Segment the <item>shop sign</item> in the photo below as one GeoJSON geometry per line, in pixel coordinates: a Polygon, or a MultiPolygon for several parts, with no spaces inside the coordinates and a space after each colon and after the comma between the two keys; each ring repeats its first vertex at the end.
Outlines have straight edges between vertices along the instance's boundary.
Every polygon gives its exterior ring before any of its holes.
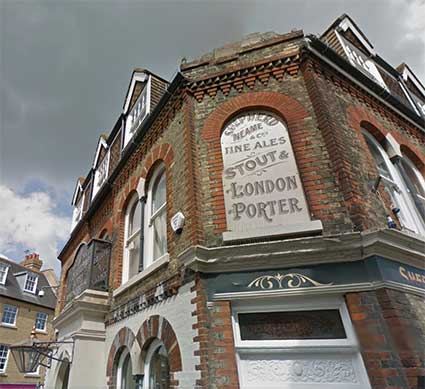
{"type": "Polygon", "coordinates": [[[260,236],[273,235],[303,231],[321,229],[321,222],[311,222],[298,170],[286,125],[273,114],[259,111],[253,111],[239,116],[234,119],[225,127],[221,137],[221,144],[223,160],[223,182],[227,227],[228,231],[224,237],[230,240],[260,236]]]}

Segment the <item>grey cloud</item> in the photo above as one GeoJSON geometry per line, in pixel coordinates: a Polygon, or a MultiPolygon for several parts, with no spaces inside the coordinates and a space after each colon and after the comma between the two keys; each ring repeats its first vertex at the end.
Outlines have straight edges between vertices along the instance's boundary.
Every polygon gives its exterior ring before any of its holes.
{"type": "Polygon", "coordinates": [[[145,67],[169,79],[177,69],[182,57],[196,57],[213,48],[238,39],[250,32],[272,30],[283,33],[295,28],[301,28],[310,33],[320,33],[338,16],[345,12],[352,16],[370,39],[379,53],[393,65],[406,61],[424,79],[424,47],[407,36],[406,2],[400,1],[251,1],[154,1],[133,2],[127,1],[48,2],[16,1],[2,0],[0,8],[0,45],[1,53],[0,74],[2,81],[0,108],[1,117],[0,164],[5,184],[18,188],[27,177],[41,177],[62,191],[71,192],[77,176],[85,175],[90,167],[99,134],[111,129],[120,111],[132,68],[138,66],[145,67]]]}

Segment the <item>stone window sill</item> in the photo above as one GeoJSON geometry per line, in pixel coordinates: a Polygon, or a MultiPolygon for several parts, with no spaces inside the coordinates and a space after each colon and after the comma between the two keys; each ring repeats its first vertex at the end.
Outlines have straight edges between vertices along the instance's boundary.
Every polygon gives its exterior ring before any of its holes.
{"type": "Polygon", "coordinates": [[[143,279],[147,277],[157,270],[165,266],[170,262],[170,258],[168,252],[161,257],[156,260],[144,270],[134,276],[125,283],[123,284],[113,292],[113,297],[116,297],[132,286],[139,282],[143,279]]]}
{"type": "Polygon", "coordinates": [[[14,329],[17,330],[17,326],[15,325],[4,323],[0,323],[0,326],[4,328],[14,329]]]}

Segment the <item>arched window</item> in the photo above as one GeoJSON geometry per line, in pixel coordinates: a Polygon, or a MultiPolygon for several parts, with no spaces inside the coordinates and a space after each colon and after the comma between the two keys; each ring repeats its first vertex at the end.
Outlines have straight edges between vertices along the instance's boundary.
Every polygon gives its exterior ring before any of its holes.
{"type": "Polygon", "coordinates": [[[135,193],[127,205],[125,216],[125,230],[124,253],[122,280],[123,284],[139,272],[140,265],[141,261],[140,250],[141,219],[142,217],[141,204],[137,195],[135,193]]]}
{"type": "Polygon", "coordinates": [[[126,348],[122,353],[118,361],[117,370],[117,386],[116,384],[117,389],[136,389],[136,382],[133,376],[131,360],[129,351],[126,348]]]}
{"type": "Polygon", "coordinates": [[[143,388],[150,389],[168,389],[170,382],[170,370],[167,351],[163,343],[159,339],[155,339],[150,346],[147,352],[145,362],[145,375],[144,379],[143,388]]]}
{"type": "Polygon", "coordinates": [[[148,183],[147,195],[145,209],[145,247],[144,264],[146,268],[148,266],[167,253],[167,230],[166,207],[166,179],[165,168],[163,164],[162,164],[157,167],[148,183]]]}
{"type": "Polygon", "coordinates": [[[386,151],[376,139],[368,132],[364,129],[363,134],[369,149],[373,157],[382,181],[386,190],[389,194],[393,204],[393,208],[397,208],[400,210],[397,215],[404,230],[410,231],[416,233],[425,234],[425,219],[424,215],[425,195],[425,187],[423,178],[412,162],[404,156],[395,158],[391,160],[386,151]]]}

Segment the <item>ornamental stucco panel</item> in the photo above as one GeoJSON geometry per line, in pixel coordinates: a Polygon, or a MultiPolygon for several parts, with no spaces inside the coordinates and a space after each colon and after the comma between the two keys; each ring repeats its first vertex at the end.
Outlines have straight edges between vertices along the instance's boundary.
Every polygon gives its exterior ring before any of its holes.
{"type": "Polygon", "coordinates": [[[283,121],[271,113],[259,111],[252,111],[238,116],[229,122],[225,127],[221,136],[221,145],[223,161],[223,184],[227,226],[227,231],[224,235],[224,240],[230,240],[321,229],[320,221],[311,221],[295,158],[287,128],[283,121]]]}

